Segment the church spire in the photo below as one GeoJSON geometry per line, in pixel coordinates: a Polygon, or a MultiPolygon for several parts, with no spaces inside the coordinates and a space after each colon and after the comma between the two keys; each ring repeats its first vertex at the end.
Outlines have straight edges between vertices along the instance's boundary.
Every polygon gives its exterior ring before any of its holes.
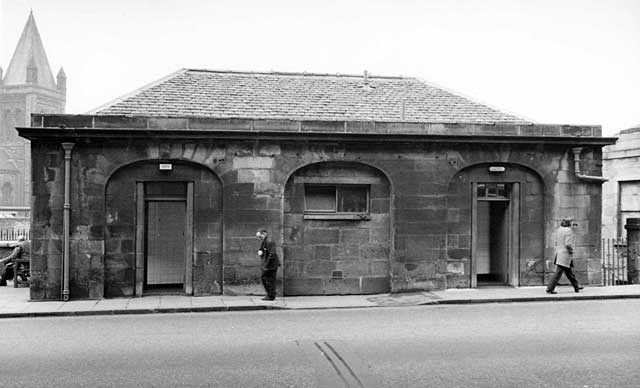
{"type": "Polygon", "coordinates": [[[17,85],[22,85],[30,83],[53,89],[56,89],[56,85],[45,51],[40,35],[38,31],[32,11],[31,11],[5,75],[4,80],[4,86],[17,85]]]}

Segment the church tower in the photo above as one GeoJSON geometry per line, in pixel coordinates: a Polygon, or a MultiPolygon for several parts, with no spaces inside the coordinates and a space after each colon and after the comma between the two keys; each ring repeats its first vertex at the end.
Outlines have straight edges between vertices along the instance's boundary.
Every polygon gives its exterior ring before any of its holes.
{"type": "Polygon", "coordinates": [[[10,63],[5,72],[0,68],[0,206],[31,206],[31,163],[30,146],[28,141],[19,137],[15,127],[30,126],[30,114],[35,113],[64,113],[66,100],[66,76],[62,68],[54,79],[34,17],[31,11],[10,63]]]}

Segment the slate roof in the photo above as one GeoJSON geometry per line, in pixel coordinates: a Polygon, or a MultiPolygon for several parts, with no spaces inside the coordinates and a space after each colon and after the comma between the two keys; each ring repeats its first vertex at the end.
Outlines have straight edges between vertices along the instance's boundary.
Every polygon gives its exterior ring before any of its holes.
{"type": "Polygon", "coordinates": [[[94,110],[89,114],[104,115],[231,118],[348,121],[410,122],[501,123],[531,123],[526,120],[479,103],[426,83],[416,78],[402,77],[361,76],[348,75],[268,72],[270,73],[183,69],[94,110]],[[404,120],[401,118],[404,104],[404,120]]]}

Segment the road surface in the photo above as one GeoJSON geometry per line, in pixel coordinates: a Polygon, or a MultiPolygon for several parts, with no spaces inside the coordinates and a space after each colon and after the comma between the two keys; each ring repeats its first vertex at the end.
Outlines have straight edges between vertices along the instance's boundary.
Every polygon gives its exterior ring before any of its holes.
{"type": "Polygon", "coordinates": [[[365,388],[430,387],[640,387],[640,300],[610,300],[379,308],[330,310],[229,312],[79,317],[0,319],[4,346],[0,354],[0,387],[274,387],[365,388]]]}

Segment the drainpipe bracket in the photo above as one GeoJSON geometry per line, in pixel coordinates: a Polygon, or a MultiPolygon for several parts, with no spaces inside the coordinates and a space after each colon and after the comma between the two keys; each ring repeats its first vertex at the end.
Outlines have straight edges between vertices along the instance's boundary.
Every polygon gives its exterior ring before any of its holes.
{"type": "Polygon", "coordinates": [[[581,173],[580,162],[580,155],[584,147],[573,147],[572,151],[574,155],[574,173],[576,177],[582,180],[592,182],[603,183],[609,180],[601,176],[597,176],[585,175],[581,173]]]}
{"type": "Polygon", "coordinates": [[[594,176],[579,174],[575,174],[576,176],[577,177],[582,180],[594,182],[598,182],[603,183],[608,181],[608,179],[600,176],[594,176]]]}

